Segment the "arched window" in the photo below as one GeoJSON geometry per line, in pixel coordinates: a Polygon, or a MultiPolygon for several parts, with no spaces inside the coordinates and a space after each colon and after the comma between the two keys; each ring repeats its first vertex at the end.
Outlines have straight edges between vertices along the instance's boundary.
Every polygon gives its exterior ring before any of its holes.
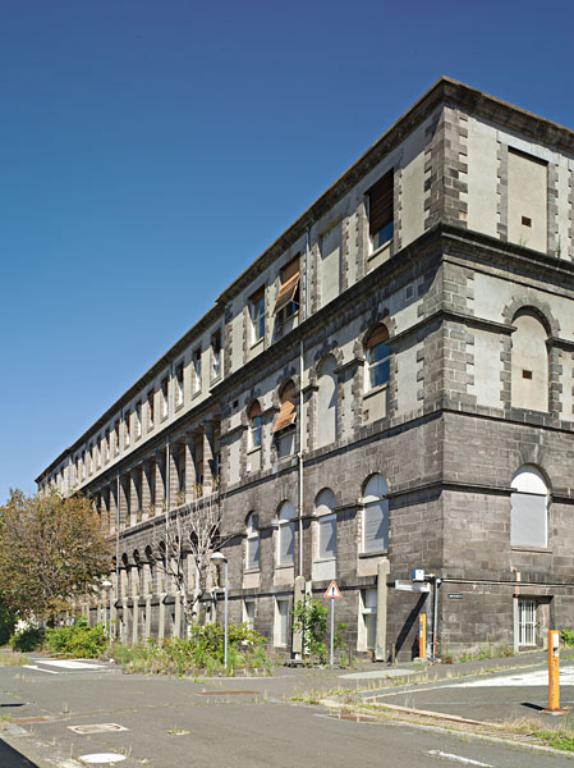
{"type": "Polygon", "coordinates": [[[260,448],[262,444],[262,437],[263,421],[262,410],[259,401],[255,400],[248,409],[248,447],[250,450],[260,448]]]}
{"type": "Polygon", "coordinates": [[[380,552],[388,550],[389,517],[388,510],[387,485],[382,475],[374,474],[366,483],[363,490],[363,513],[362,538],[363,552],[368,553],[380,552]]]}
{"type": "Polygon", "coordinates": [[[366,367],[365,387],[366,391],[380,387],[388,383],[390,375],[390,366],[391,350],[387,343],[389,338],[387,328],[382,324],[378,324],[371,332],[368,336],[365,343],[366,367]]]}
{"type": "Polygon", "coordinates": [[[246,555],[245,564],[246,570],[257,570],[260,566],[260,541],[258,523],[258,516],[254,513],[250,513],[247,519],[246,534],[247,534],[246,543],[246,555]]]}
{"type": "Polygon", "coordinates": [[[516,330],[512,333],[511,378],[511,404],[515,407],[544,412],[548,411],[548,352],[546,344],[548,336],[547,331],[540,319],[531,311],[523,310],[515,318],[513,322],[516,330]]]}
{"type": "Polygon", "coordinates": [[[318,405],[317,428],[317,438],[318,448],[333,443],[336,439],[337,403],[337,384],[335,371],[336,365],[336,359],[331,355],[323,361],[319,370],[318,381],[318,391],[317,395],[318,405]]]}
{"type": "Polygon", "coordinates": [[[317,530],[316,559],[321,560],[331,560],[336,558],[337,546],[337,516],[335,512],[336,500],[333,492],[329,489],[324,489],[317,497],[315,503],[315,512],[317,516],[317,530]]]}
{"type": "Polygon", "coordinates": [[[546,548],[548,536],[548,489],[544,477],[535,466],[526,465],[519,469],[512,480],[511,509],[511,545],[521,547],[546,548]]]}
{"type": "Polygon", "coordinates": [[[294,510],[293,506],[290,502],[286,501],[281,504],[278,514],[277,545],[277,562],[278,566],[290,566],[294,564],[294,525],[292,521],[294,516],[294,510]]]}

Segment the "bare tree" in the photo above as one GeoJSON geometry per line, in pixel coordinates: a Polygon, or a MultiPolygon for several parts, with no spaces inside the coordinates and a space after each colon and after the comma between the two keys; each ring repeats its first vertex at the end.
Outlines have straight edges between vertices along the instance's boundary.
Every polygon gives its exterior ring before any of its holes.
{"type": "Polygon", "coordinates": [[[220,492],[200,497],[198,493],[191,503],[181,505],[165,512],[163,527],[157,525],[154,532],[154,542],[151,550],[153,559],[169,581],[181,600],[183,614],[188,627],[194,623],[203,623],[205,619],[204,599],[207,589],[212,554],[223,547],[231,537],[222,538],[222,517],[223,499],[220,492]],[[186,571],[186,562],[188,568],[193,568],[193,586],[190,590],[190,575],[186,571]]]}

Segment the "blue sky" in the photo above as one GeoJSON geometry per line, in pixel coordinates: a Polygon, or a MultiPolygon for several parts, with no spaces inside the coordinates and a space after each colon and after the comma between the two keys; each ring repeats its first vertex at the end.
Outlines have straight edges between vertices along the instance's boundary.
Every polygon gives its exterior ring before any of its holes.
{"type": "Polygon", "coordinates": [[[219,292],[258,255],[441,74],[446,74],[574,128],[574,87],[571,34],[574,10],[570,2],[523,2],[386,2],[224,0],[211,3],[179,0],[1,0],[0,19],[0,504],[12,486],[34,491],[33,478],[208,309],[219,292]]]}

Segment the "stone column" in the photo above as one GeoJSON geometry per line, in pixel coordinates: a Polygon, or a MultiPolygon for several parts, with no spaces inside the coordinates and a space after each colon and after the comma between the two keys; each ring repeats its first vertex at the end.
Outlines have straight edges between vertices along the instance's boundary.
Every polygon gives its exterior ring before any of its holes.
{"type": "Polygon", "coordinates": [[[390,564],[387,558],[381,558],[378,564],[377,575],[377,603],[376,626],[375,660],[380,661],[386,661],[387,621],[387,600],[388,594],[387,579],[390,572],[390,564]]]}

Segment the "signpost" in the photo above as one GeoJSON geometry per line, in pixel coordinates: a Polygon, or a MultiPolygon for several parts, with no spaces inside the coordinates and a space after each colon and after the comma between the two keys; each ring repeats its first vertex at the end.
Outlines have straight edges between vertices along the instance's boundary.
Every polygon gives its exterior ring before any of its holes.
{"type": "Polygon", "coordinates": [[[323,597],[330,600],[330,666],[334,666],[334,651],[335,618],[334,600],[343,598],[335,580],[332,580],[324,594],[323,597]]]}

